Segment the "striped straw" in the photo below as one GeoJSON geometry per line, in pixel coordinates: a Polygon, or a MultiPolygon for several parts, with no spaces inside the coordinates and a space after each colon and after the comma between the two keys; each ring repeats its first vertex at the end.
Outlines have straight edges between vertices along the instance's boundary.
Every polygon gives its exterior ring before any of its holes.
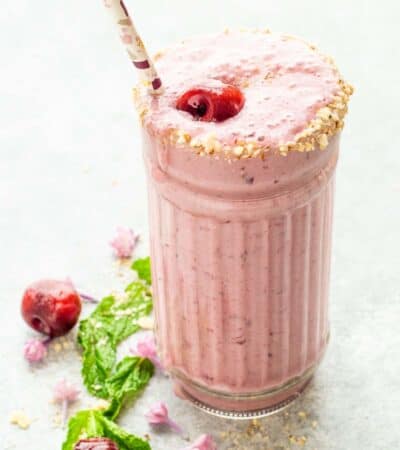
{"type": "Polygon", "coordinates": [[[158,75],[153,63],[148,54],[142,41],[133,24],[123,0],[103,0],[105,5],[113,19],[119,30],[120,37],[133,64],[138,70],[144,80],[148,82],[150,93],[154,95],[162,93],[162,82],[158,75]]]}

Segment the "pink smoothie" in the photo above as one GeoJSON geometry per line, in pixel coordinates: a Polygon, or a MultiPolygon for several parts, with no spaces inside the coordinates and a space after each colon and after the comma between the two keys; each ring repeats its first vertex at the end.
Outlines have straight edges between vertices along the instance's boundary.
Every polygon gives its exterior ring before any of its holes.
{"type": "Polygon", "coordinates": [[[328,314],[328,295],[334,174],[339,149],[339,134],[350,88],[342,80],[332,62],[303,41],[279,35],[256,32],[218,34],[189,40],[165,52],[156,62],[167,90],[161,97],[149,99],[141,90],[136,96],[143,123],[144,151],[149,183],[151,252],[158,342],[163,363],[173,376],[180,395],[198,400],[212,407],[225,410],[246,411],[272,406],[296,395],[310,379],[324,352],[329,337],[328,314]],[[217,86],[227,82],[240,88],[246,99],[244,109],[234,117],[219,123],[195,121],[191,115],[176,109],[176,100],[187,90],[196,86],[217,86]]]}

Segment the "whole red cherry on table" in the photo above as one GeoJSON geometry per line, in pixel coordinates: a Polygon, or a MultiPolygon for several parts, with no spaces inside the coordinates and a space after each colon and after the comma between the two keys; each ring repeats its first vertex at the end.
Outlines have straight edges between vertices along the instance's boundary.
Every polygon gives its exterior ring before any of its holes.
{"type": "Polygon", "coordinates": [[[78,320],[81,310],[81,299],[71,283],[67,281],[47,280],[41,280],[29,285],[23,296],[21,309],[22,315],[27,324],[37,331],[52,337],[56,337],[64,335],[74,327],[78,320]]]}
{"type": "Polygon", "coordinates": [[[244,106],[245,100],[244,96],[240,90],[236,87],[231,85],[226,85],[218,88],[202,87],[197,87],[187,91],[178,98],[176,106],[178,110],[186,111],[192,115],[194,119],[202,121],[213,122],[220,122],[230,118],[238,114],[244,106]]]}
{"type": "Polygon", "coordinates": [[[119,450],[118,446],[110,439],[106,438],[92,438],[90,439],[85,439],[81,440],[75,445],[74,450],[119,450]]]}

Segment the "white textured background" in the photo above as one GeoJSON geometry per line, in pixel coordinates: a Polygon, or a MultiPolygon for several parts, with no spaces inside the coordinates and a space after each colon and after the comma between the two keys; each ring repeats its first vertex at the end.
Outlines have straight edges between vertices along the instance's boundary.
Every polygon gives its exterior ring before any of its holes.
{"type": "MultiPolygon", "coordinates": [[[[80,383],[78,358],[73,351],[52,353],[48,364],[30,372],[21,356],[22,345],[30,333],[19,318],[19,301],[25,285],[38,278],[71,276],[79,286],[101,297],[120,284],[107,243],[117,225],[130,225],[144,235],[142,253],[147,253],[147,229],[145,188],[136,118],[129,92],[136,79],[102,6],[102,1],[3,0],[0,11],[0,275],[1,336],[0,373],[0,449],[54,450],[60,447],[65,432],[51,426],[55,408],[49,404],[53,384],[62,376],[80,383]],[[7,422],[11,411],[22,408],[35,421],[27,432],[17,429],[7,422]]],[[[290,442],[288,435],[308,438],[303,448],[314,450],[390,450],[400,447],[400,332],[400,261],[399,62],[398,58],[400,3],[395,0],[277,1],[245,0],[159,1],[126,0],[151,51],[186,36],[231,27],[265,27],[300,35],[334,56],[345,77],[356,86],[342,142],[342,152],[338,175],[331,305],[332,342],[312,389],[285,414],[263,420],[261,434],[270,436],[262,445],[256,436],[239,435],[248,428],[247,422],[238,425],[204,416],[173,397],[168,380],[156,377],[140,401],[121,418],[121,424],[139,435],[149,431],[142,413],[155,398],[167,400],[174,415],[192,437],[202,432],[212,432],[218,439],[220,449],[272,449],[301,448],[290,442]],[[297,411],[306,411],[307,419],[300,419],[297,411]],[[226,439],[220,439],[220,432],[228,432],[226,439]]],[[[153,450],[179,450],[185,443],[170,433],[152,434],[153,450]]],[[[77,407],[89,405],[85,397],[77,407]]]]}

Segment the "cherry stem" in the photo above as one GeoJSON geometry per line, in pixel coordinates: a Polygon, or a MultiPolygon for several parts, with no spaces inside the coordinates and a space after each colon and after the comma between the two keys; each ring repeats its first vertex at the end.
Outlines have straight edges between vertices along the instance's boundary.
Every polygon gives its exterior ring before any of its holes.
{"type": "Polygon", "coordinates": [[[167,423],[170,427],[172,429],[179,434],[182,434],[183,432],[182,428],[175,422],[172,419],[168,418],[167,423]]]}
{"type": "Polygon", "coordinates": [[[98,300],[91,296],[83,293],[79,292],[79,295],[81,299],[85,302],[94,304],[98,304],[99,302],[98,300]]]}
{"type": "MultiPolygon", "coordinates": [[[[78,295],[79,295],[82,301],[89,303],[95,304],[99,303],[99,301],[93,297],[89,295],[78,291],[78,295]]],[[[67,277],[67,281],[75,290],[75,286],[71,278],[69,277],[67,277]]]]}
{"type": "Polygon", "coordinates": [[[50,345],[49,344],[53,339],[53,337],[50,337],[50,336],[46,338],[42,341],[42,345],[43,344],[46,346],[50,345]]]}

